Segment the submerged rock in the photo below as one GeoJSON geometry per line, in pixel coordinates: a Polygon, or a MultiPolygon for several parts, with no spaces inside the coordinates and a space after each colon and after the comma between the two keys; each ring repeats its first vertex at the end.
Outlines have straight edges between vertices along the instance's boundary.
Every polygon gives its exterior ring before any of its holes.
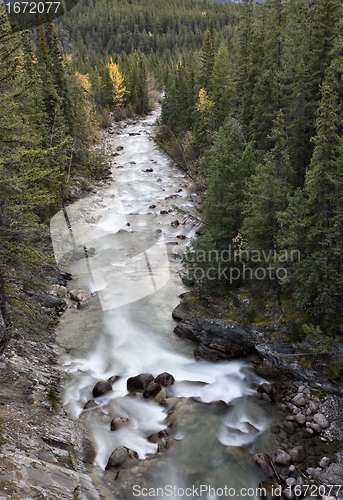
{"type": "Polygon", "coordinates": [[[114,383],[122,377],[114,375],[110,377],[107,381],[111,384],[113,384],[114,383]]]}
{"type": "Polygon", "coordinates": [[[282,488],[279,484],[275,483],[271,483],[264,481],[263,481],[259,483],[259,488],[263,489],[263,493],[261,495],[262,500],[274,500],[279,499],[282,495],[282,488]]]}
{"type": "Polygon", "coordinates": [[[95,408],[99,406],[94,400],[90,400],[86,402],[83,408],[86,409],[90,409],[95,408]]]}

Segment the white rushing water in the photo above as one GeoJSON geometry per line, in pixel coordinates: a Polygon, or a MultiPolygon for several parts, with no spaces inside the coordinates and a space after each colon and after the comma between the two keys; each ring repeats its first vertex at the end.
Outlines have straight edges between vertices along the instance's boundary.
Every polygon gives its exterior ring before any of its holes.
{"type": "MultiPolygon", "coordinates": [[[[173,332],[176,323],[171,316],[172,310],[179,302],[179,294],[186,290],[179,277],[180,263],[175,256],[194,236],[196,228],[190,223],[185,223],[170,210],[173,203],[185,209],[194,207],[196,197],[187,178],[145,134],[131,136],[153,123],[158,115],[158,110],[146,120],[124,128],[121,135],[112,135],[108,141],[114,149],[123,146],[119,156],[113,156],[113,182],[68,209],[68,216],[73,232],[73,241],[69,242],[70,234],[63,213],[54,219],[52,230],[56,253],[61,259],[75,244],[95,249],[95,256],[66,265],[73,274],[72,288],[81,288],[96,292],[88,307],[78,311],[72,306],[61,321],[59,343],[66,349],[62,359],[70,375],[63,400],[74,417],[85,416],[92,433],[97,453],[95,464],[104,470],[110,453],[118,446],[123,445],[136,451],[141,459],[157,452],[157,445],[147,441],[146,436],[166,428],[166,409],[152,401],[127,397],[126,378],[145,372],[156,375],[166,371],[175,377],[176,382],[168,391],[178,397],[195,397],[206,403],[221,400],[232,404],[230,411],[221,416],[207,417],[196,432],[181,425],[176,436],[186,442],[184,456],[190,453],[194,471],[201,473],[211,467],[216,471],[213,481],[229,483],[235,487],[256,485],[256,476],[225,456],[224,446],[241,446],[255,443],[268,427],[268,417],[249,397],[253,392],[252,384],[258,381],[242,361],[215,363],[194,360],[190,355],[193,343],[177,338],[173,332]],[[97,399],[100,409],[83,411],[85,401],[92,399],[91,391],[96,381],[109,379],[113,374],[122,377],[113,384],[113,391],[97,399]],[[109,421],[116,416],[129,417],[130,425],[118,431],[111,433],[109,421]],[[181,223],[176,229],[170,223],[177,218],[181,223]],[[250,433],[249,423],[257,430],[250,433]],[[186,236],[185,240],[177,239],[178,235],[186,236]]],[[[171,466],[168,478],[158,480],[180,485],[190,482],[176,463],[171,466]]]]}

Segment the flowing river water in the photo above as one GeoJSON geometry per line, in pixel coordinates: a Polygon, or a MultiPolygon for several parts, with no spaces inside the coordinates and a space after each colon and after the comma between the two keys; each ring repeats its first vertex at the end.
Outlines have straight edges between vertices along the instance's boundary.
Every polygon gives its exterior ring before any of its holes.
{"type": "MultiPolygon", "coordinates": [[[[245,362],[239,361],[212,363],[194,360],[191,355],[193,343],[177,338],[173,332],[176,323],[171,314],[185,288],[179,276],[181,265],[175,254],[182,252],[197,229],[190,223],[185,223],[173,212],[172,205],[192,210],[197,199],[186,176],[144,133],[144,129],[150,130],[159,113],[158,109],[147,118],[124,127],[120,135],[112,134],[105,141],[120,153],[113,157],[113,180],[73,205],[55,221],[55,253],[61,258],[69,252],[68,244],[88,248],[87,258],[71,260],[66,267],[74,276],[69,288],[90,290],[93,294],[86,308],[79,309],[71,302],[59,325],[57,342],[61,350],[61,359],[68,373],[64,402],[72,416],[81,420],[91,433],[96,451],[92,473],[104,498],[110,500],[117,498],[136,498],[143,488],[164,488],[169,485],[180,490],[150,490],[151,495],[160,498],[192,498],[198,495],[183,492],[182,488],[204,485],[213,487],[211,491],[202,490],[202,498],[219,498],[223,487],[231,488],[231,498],[241,497],[240,488],[256,488],[262,478],[248,462],[249,453],[272,451],[269,430],[272,419],[252,395],[260,381],[245,362]],[[145,398],[128,395],[127,378],[148,372],[156,376],[162,372],[170,372],[175,378],[175,383],[166,389],[169,394],[167,407],[145,398]],[[137,452],[141,461],[115,480],[116,472],[104,470],[110,455],[119,446],[125,446],[137,452]],[[181,443],[176,450],[157,452],[158,444],[147,441],[148,436],[165,428],[174,421],[172,437],[181,443]],[[113,390],[96,399],[98,407],[84,411],[84,404],[92,398],[92,390],[96,382],[115,375],[121,377],[113,383],[113,390]],[[117,431],[110,431],[110,421],[117,416],[129,418],[129,425],[117,431]],[[170,224],[177,218],[181,221],[177,228],[170,224]],[[223,400],[227,405],[208,404],[223,400]]],[[[257,497],[251,491],[247,498],[257,497]]]]}

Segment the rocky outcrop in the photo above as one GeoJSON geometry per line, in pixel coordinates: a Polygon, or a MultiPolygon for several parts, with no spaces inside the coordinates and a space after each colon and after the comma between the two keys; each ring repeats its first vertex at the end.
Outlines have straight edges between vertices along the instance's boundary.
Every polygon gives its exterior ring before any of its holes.
{"type": "Polygon", "coordinates": [[[268,336],[263,328],[259,329],[255,327],[244,327],[234,322],[217,320],[201,319],[190,317],[191,306],[186,293],[180,304],[173,310],[173,318],[180,321],[173,330],[177,336],[194,341],[200,344],[193,351],[195,358],[208,360],[212,362],[244,358],[253,363],[255,373],[269,380],[280,381],[280,376],[283,381],[302,380],[318,384],[323,392],[343,396],[343,387],[330,381],[325,375],[321,369],[320,373],[314,369],[304,369],[296,360],[296,355],[293,354],[294,346],[290,344],[281,348],[269,341],[268,336]]]}
{"type": "Polygon", "coordinates": [[[74,495],[89,500],[101,500],[87,472],[86,466],[94,461],[95,453],[88,435],[78,422],[69,417],[59,403],[54,411],[46,399],[47,390],[51,387],[60,388],[64,383],[65,372],[56,360],[54,332],[49,332],[44,342],[40,340],[32,341],[26,336],[16,339],[10,339],[5,353],[0,358],[0,418],[4,441],[0,447],[0,458],[2,469],[0,485],[0,500],[13,500],[20,497],[29,500],[40,498],[52,500],[70,500],[74,495]],[[76,453],[72,456],[68,455],[69,446],[76,453]]]}
{"type": "Polygon", "coordinates": [[[218,361],[235,359],[248,356],[252,354],[257,354],[256,347],[256,334],[249,329],[232,322],[190,319],[184,319],[175,327],[174,332],[180,337],[189,339],[197,342],[200,344],[194,351],[194,357],[204,359],[210,361],[218,361]]]}

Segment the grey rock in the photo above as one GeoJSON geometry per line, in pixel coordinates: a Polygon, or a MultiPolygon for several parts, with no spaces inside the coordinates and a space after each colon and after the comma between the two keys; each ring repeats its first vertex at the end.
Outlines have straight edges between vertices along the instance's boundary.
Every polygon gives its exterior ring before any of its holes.
{"type": "Polygon", "coordinates": [[[293,461],[291,455],[282,450],[278,449],[275,453],[276,455],[275,460],[275,464],[280,465],[288,466],[291,465],[292,461],[293,461]]]}
{"type": "Polygon", "coordinates": [[[305,433],[306,437],[312,437],[314,435],[315,431],[310,427],[306,427],[305,433]]]}
{"type": "Polygon", "coordinates": [[[296,416],[296,422],[301,425],[304,425],[306,421],[306,417],[301,413],[298,413],[296,416]]]}
{"type": "Polygon", "coordinates": [[[303,393],[300,393],[294,397],[291,401],[295,406],[300,407],[305,405],[306,403],[306,399],[304,397],[303,393]]]}
{"type": "Polygon", "coordinates": [[[316,413],[318,410],[318,404],[316,403],[312,400],[310,402],[309,400],[308,406],[312,413],[316,413]]]}
{"type": "Polygon", "coordinates": [[[317,414],[313,415],[313,421],[317,424],[319,424],[322,429],[327,429],[325,428],[329,427],[329,423],[325,416],[324,415],[320,413],[315,413],[317,414]]]}
{"type": "Polygon", "coordinates": [[[315,432],[320,433],[322,430],[321,426],[319,424],[315,423],[310,423],[310,426],[315,432]]]}
{"type": "Polygon", "coordinates": [[[319,461],[318,465],[323,469],[327,468],[330,462],[330,458],[326,457],[324,457],[319,461]]]}

